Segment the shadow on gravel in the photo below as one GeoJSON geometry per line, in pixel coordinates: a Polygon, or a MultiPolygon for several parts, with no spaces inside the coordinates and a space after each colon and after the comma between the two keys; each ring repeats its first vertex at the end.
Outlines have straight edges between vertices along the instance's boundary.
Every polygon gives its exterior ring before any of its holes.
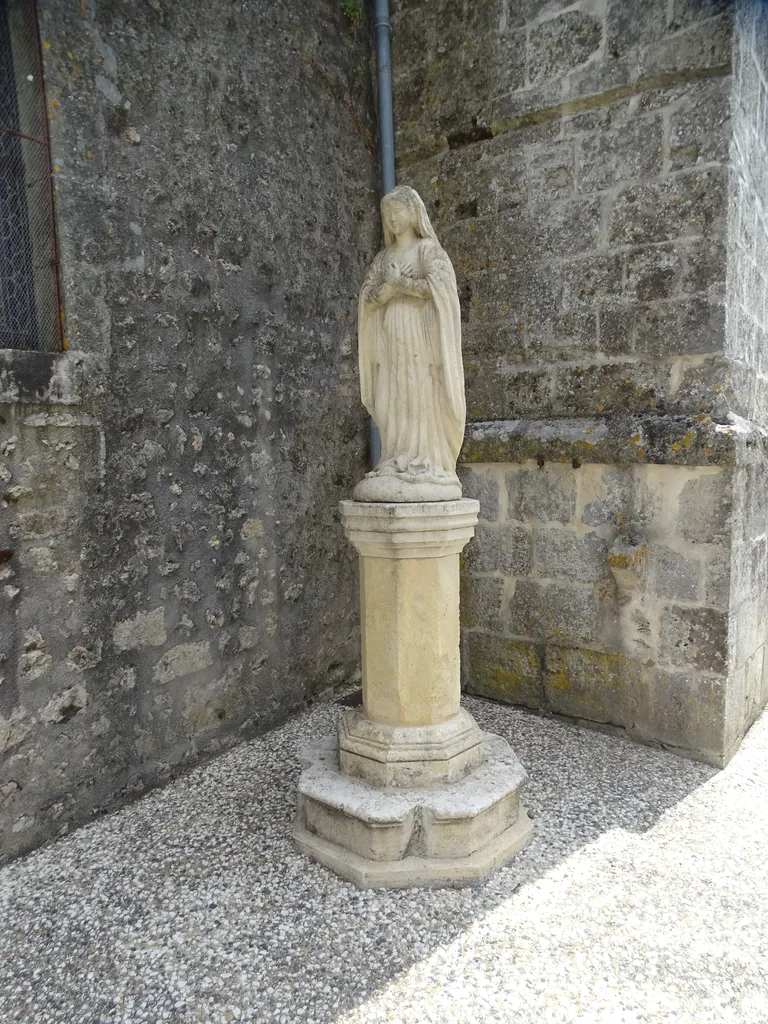
{"type": "Polygon", "coordinates": [[[530,774],[524,801],[536,827],[531,846],[481,887],[461,890],[360,891],[297,854],[291,839],[300,748],[304,741],[332,731],[343,707],[321,704],[257,740],[225,754],[167,787],[0,872],[0,1020],[28,1024],[109,1024],[113,1022],[286,1021],[328,1023],[370,998],[377,990],[515,895],[515,890],[613,829],[646,832],[662,814],[716,774],[714,769],[614,737],[468,697],[465,703],[484,729],[505,735],[530,774]]]}

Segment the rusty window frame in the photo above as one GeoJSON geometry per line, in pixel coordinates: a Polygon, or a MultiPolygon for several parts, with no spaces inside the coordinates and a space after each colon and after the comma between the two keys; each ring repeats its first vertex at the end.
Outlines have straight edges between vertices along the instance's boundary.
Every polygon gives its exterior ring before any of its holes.
{"type": "Polygon", "coordinates": [[[39,30],[34,0],[0,0],[0,348],[54,351],[63,349],[60,289],[49,130],[43,76],[43,65],[39,30]]]}

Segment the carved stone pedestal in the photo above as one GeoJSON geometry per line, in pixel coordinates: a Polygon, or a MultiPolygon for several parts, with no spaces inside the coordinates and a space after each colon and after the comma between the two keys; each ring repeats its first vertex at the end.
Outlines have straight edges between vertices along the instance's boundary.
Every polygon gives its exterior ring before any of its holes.
{"type": "Polygon", "coordinates": [[[314,748],[299,783],[299,803],[294,836],[303,851],[361,886],[460,885],[482,878],[503,864],[529,841],[532,827],[518,799],[527,775],[504,739],[480,731],[472,716],[460,708],[459,623],[459,553],[473,535],[479,505],[473,500],[409,503],[341,502],[344,531],[360,554],[363,708],[346,713],[337,735],[314,748]]]}

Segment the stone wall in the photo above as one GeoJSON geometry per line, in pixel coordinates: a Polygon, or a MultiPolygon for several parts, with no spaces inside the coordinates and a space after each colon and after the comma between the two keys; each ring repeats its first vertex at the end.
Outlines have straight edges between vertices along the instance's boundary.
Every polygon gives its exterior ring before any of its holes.
{"type": "Polygon", "coordinates": [[[731,150],[726,340],[734,380],[738,381],[739,412],[761,433],[746,450],[735,473],[733,494],[731,603],[730,610],[732,645],[732,691],[729,702],[729,727],[734,737],[744,733],[768,700],[768,461],[765,432],[768,427],[768,175],[768,5],[751,0],[738,6],[735,27],[733,101],[733,139],[731,150]]]}
{"type": "Polygon", "coordinates": [[[0,569],[3,605],[0,662],[0,859],[25,850],[277,719],[356,675],[359,653],[355,559],[341,539],[335,508],[365,469],[367,423],[358,399],[355,337],[356,291],[378,241],[376,161],[369,63],[369,25],[349,23],[339,3],[322,0],[214,5],[204,2],[68,3],[45,0],[39,6],[53,149],[67,353],[0,352],[0,569]]]}
{"type": "Polygon", "coordinates": [[[428,4],[435,16],[425,42],[423,4],[404,9],[396,23],[398,155],[402,178],[422,192],[440,236],[456,264],[465,315],[464,338],[469,416],[476,421],[521,417],[727,413],[727,396],[723,394],[725,250],[731,43],[731,15],[708,16],[707,5],[683,4],[669,24],[665,4],[615,2],[596,4],[495,3],[478,4],[428,4]]]}
{"type": "Polygon", "coordinates": [[[726,739],[723,706],[728,665],[728,574],[732,470],[715,467],[627,466],[542,464],[532,460],[508,465],[471,465],[461,474],[466,494],[480,499],[482,521],[465,558],[462,621],[468,691],[585,720],[624,727],[636,738],[658,741],[714,761],[721,757],[726,739]]]}
{"type": "MultiPolygon", "coordinates": [[[[739,355],[728,250],[739,198],[729,202],[734,11],[729,3],[588,0],[570,5],[542,0],[480,3],[399,3],[394,38],[399,176],[420,191],[457,271],[462,301],[469,426],[463,455],[467,492],[482,498],[489,520],[466,559],[464,674],[468,689],[583,719],[623,726],[635,735],[720,764],[732,754],[760,702],[759,626],[744,626],[744,611],[764,576],[752,567],[765,531],[758,481],[766,453],[753,394],[759,360],[739,355]],[[737,563],[730,568],[735,531],[752,530],[737,563]],[[748,649],[752,683],[738,684],[748,649]],[[744,686],[752,693],[749,715],[744,710],[744,686]],[[738,654],[737,629],[749,634],[738,654]]],[[[737,53],[748,33],[737,27],[737,53]]],[[[753,98],[747,118],[763,108],[753,98]]],[[[747,187],[742,201],[754,211],[747,187]]]]}

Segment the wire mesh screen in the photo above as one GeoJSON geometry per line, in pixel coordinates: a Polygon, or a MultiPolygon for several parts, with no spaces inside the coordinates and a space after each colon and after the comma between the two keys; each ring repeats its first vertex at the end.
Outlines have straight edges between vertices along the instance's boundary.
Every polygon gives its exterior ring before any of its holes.
{"type": "Polygon", "coordinates": [[[0,0],[0,348],[55,350],[61,348],[61,331],[49,143],[37,24],[33,0],[0,0]]]}

